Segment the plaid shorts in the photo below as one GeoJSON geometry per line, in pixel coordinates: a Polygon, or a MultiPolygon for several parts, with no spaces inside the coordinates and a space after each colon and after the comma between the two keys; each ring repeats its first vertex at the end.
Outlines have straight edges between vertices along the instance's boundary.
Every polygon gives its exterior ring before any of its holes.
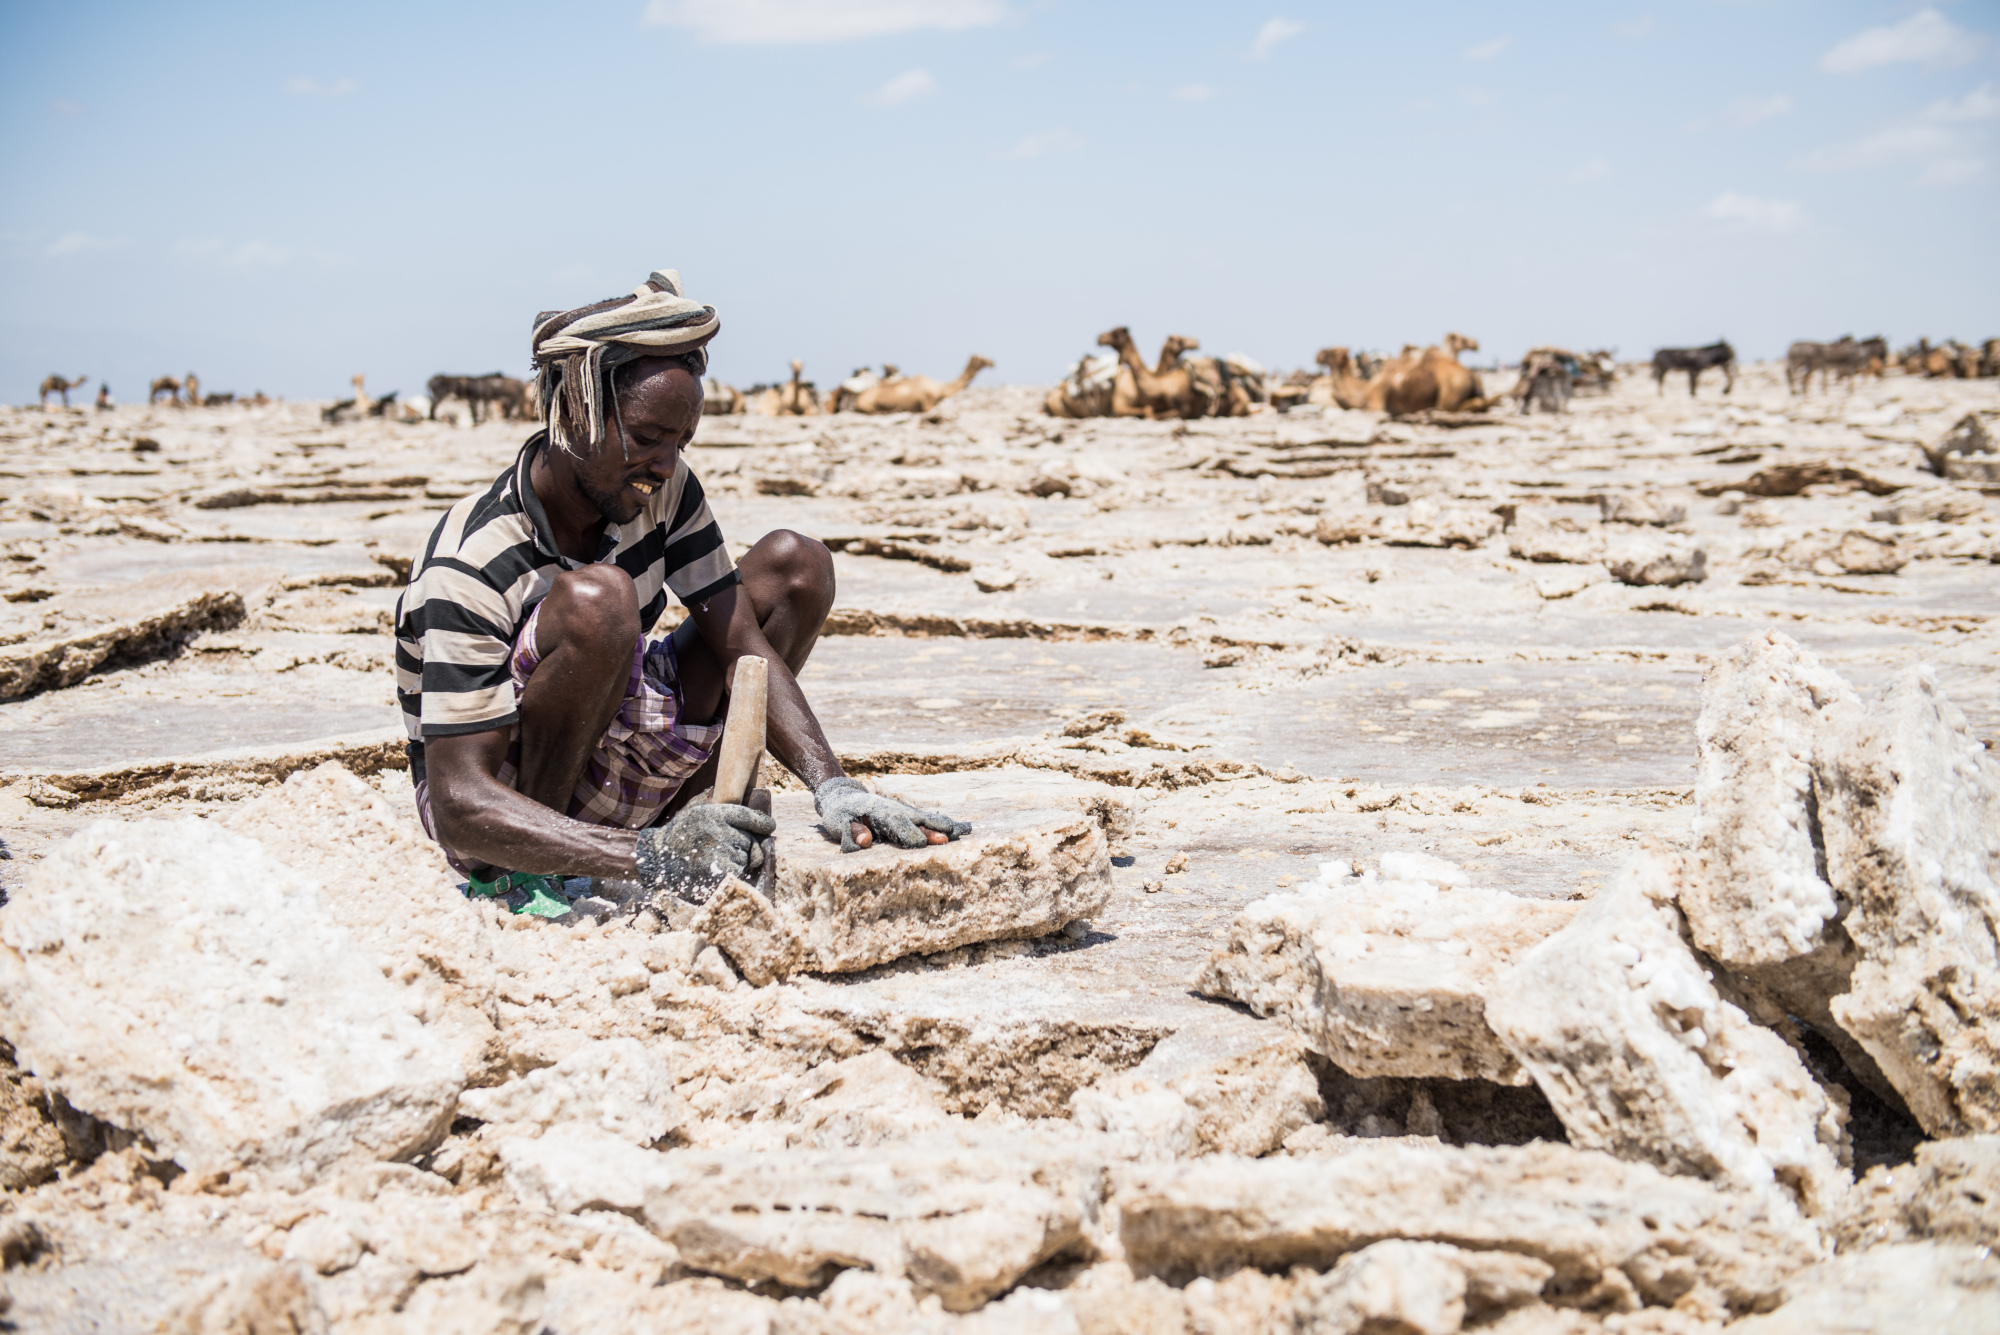
{"type": "MultiPolygon", "coordinates": [[[[677,656],[670,637],[649,642],[642,638],[635,646],[624,698],[616,715],[588,760],[570,797],[566,815],[587,824],[640,830],[657,818],[688,778],[707,761],[721,737],[723,724],[693,725],[680,718],[677,656]]],[[[518,634],[509,663],[518,696],[540,664],[535,632],[541,608],[538,604],[518,634]]],[[[516,786],[520,745],[518,723],[511,728],[508,754],[496,777],[506,787],[516,786]]],[[[418,812],[427,833],[436,840],[426,781],[415,789],[418,812]]],[[[446,847],[447,858],[461,873],[474,870],[446,847]]]]}

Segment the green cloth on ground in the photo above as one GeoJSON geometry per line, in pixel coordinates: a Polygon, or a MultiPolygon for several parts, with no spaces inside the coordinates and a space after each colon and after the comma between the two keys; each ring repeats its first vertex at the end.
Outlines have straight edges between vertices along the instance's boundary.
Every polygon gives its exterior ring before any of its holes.
{"type": "Polygon", "coordinates": [[[462,890],[468,899],[498,899],[506,903],[513,914],[527,913],[544,918],[562,918],[572,910],[561,877],[550,875],[501,871],[489,880],[473,874],[462,890]]]}

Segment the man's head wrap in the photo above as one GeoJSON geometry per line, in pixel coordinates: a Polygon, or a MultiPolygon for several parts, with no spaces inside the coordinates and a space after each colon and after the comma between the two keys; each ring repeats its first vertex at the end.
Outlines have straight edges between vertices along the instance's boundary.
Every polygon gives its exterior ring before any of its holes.
{"type": "Polygon", "coordinates": [[[530,353],[537,372],[538,401],[552,443],[575,454],[578,443],[593,447],[605,440],[606,404],[612,417],[619,417],[613,374],[620,364],[646,357],[687,356],[691,372],[698,378],[706,371],[705,345],[720,331],[716,309],[685,298],[677,270],[656,270],[630,296],[614,298],[569,311],[539,313],[535,320],[530,353]],[[586,439],[573,443],[564,422],[580,425],[586,439]]]}

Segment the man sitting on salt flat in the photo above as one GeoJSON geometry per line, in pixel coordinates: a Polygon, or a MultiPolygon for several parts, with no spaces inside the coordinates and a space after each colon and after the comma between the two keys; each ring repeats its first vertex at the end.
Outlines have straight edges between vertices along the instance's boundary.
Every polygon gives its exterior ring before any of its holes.
{"type": "Polygon", "coordinates": [[[720,329],[715,309],[683,297],[678,273],[664,269],[627,296],[536,317],[531,347],[543,424],[489,489],[454,504],[435,529],[397,606],[395,670],[419,815],[476,896],[505,898],[514,912],[566,913],[558,878],[575,874],[632,880],[698,900],[729,875],[748,876],[773,820],[743,805],[692,802],[711,782],[735,663],[745,655],[767,659],[769,750],[813,791],[822,829],[850,852],[881,838],[907,848],[964,836],[970,825],[869,792],[843,772],[797,682],[836,592],[831,557],[824,544],[785,529],[765,535],[735,565],[683,453],[701,421],[707,344],[720,329]],[[689,614],[669,636],[650,639],[672,592],[689,614]]]}

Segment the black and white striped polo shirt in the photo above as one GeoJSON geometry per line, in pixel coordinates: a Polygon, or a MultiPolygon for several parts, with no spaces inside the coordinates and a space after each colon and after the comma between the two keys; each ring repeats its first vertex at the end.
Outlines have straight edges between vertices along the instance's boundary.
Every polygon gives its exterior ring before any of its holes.
{"type": "Polygon", "coordinates": [[[454,504],[436,527],[397,604],[394,670],[414,782],[424,780],[423,739],[493,730],[516,723],[518,711],[509,665],[515,637],[560,571],[597,563],[614,563],[631,575],[636,585],[642,629],[650,633],[665,609],[669,592],[689,606],[740,580],[698,481],[682,455],[671,480],[653,493],[646,508],[629,524],[607,527],[595,562],[574,562],[557,551],[542,504],[529,481],[529,466],[546,439],[539,431],[526,442],[513,465],[485,491],[454,504]]]}

